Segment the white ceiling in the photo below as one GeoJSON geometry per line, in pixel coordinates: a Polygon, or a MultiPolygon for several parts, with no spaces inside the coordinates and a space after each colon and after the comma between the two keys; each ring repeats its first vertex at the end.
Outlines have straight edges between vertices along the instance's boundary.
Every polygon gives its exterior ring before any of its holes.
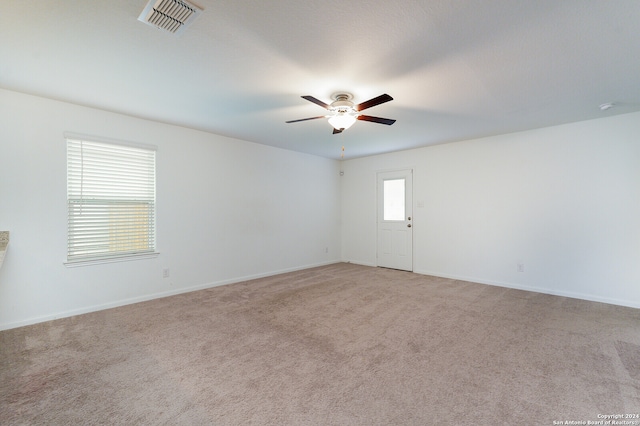
{"type": "Polygon", "coordinates": [[[205,11],[178,37],[137,21],[148,0],[1,0],[0,5],[0,87],[326,157],[340,158],[342,145],[349,158],[578,121],[640,110],[640,0],[463,0],[349,0],[302,1],[194,0],[205,11]],[[366,110],[366,114],[398,120],[391,126],[361,121],[341,134],[335,136],[325,119],[286,124],[287,120],[323,115],[325,110],[299,97],[307,94],[329,103],[331,94],[342,90],[353,94],[356,104],[387,92],[395,100],[366,110]],[[613,101],[617,106],[603,112],[598,105],[613,101]]]}

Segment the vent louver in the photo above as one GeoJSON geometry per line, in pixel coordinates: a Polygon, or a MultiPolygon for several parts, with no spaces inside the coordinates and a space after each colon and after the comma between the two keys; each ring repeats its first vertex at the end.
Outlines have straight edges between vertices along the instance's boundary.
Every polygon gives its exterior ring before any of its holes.
{"type": "Polygon", "coordinates": [[[138,20],[152,26],[176,34],[180,34],[203,10],[195,5],[184,0],[150,0],[138,18],[138,20]]]}

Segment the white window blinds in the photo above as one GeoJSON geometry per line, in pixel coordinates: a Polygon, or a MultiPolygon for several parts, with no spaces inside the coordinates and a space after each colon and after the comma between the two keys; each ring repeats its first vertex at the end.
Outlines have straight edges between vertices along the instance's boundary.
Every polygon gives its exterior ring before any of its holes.
{"type": "Polygon", "coordinates": [[[68,235],[68,249],[67,258],[69,262],[85,260],[104,259],[151,253],[155,251],[155,149],[75,139],[67,139],[68,235]]]}

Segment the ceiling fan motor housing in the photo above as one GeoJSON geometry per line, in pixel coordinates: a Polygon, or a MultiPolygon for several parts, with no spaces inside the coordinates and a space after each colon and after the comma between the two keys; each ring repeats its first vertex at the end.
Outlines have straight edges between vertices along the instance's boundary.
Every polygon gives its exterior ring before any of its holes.
{"type": "Polygon", "coordinates": [[[341,113],[345,113],[356,112],[353,102],[350,100],[354,97],[352,95],[343,93],[333,94],[332,98],[336,100],[330,104],[330,110],[334,112],[341,113]]]}

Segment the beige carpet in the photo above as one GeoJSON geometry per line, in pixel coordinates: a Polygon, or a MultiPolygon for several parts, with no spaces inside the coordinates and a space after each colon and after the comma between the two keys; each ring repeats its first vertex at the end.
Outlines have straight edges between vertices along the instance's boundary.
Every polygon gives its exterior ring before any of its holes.
{"type": "Polygon", "coordinates": [[[396,271],[345,264],[336,264],[167,298],[6,331],[0,332],[0,423],[10,425],[29,424],[65,425],[87,424],[344,425],[552,425],[554,421],[596,421],[599,415],[640,413],[640,310],[396,271]]]}

